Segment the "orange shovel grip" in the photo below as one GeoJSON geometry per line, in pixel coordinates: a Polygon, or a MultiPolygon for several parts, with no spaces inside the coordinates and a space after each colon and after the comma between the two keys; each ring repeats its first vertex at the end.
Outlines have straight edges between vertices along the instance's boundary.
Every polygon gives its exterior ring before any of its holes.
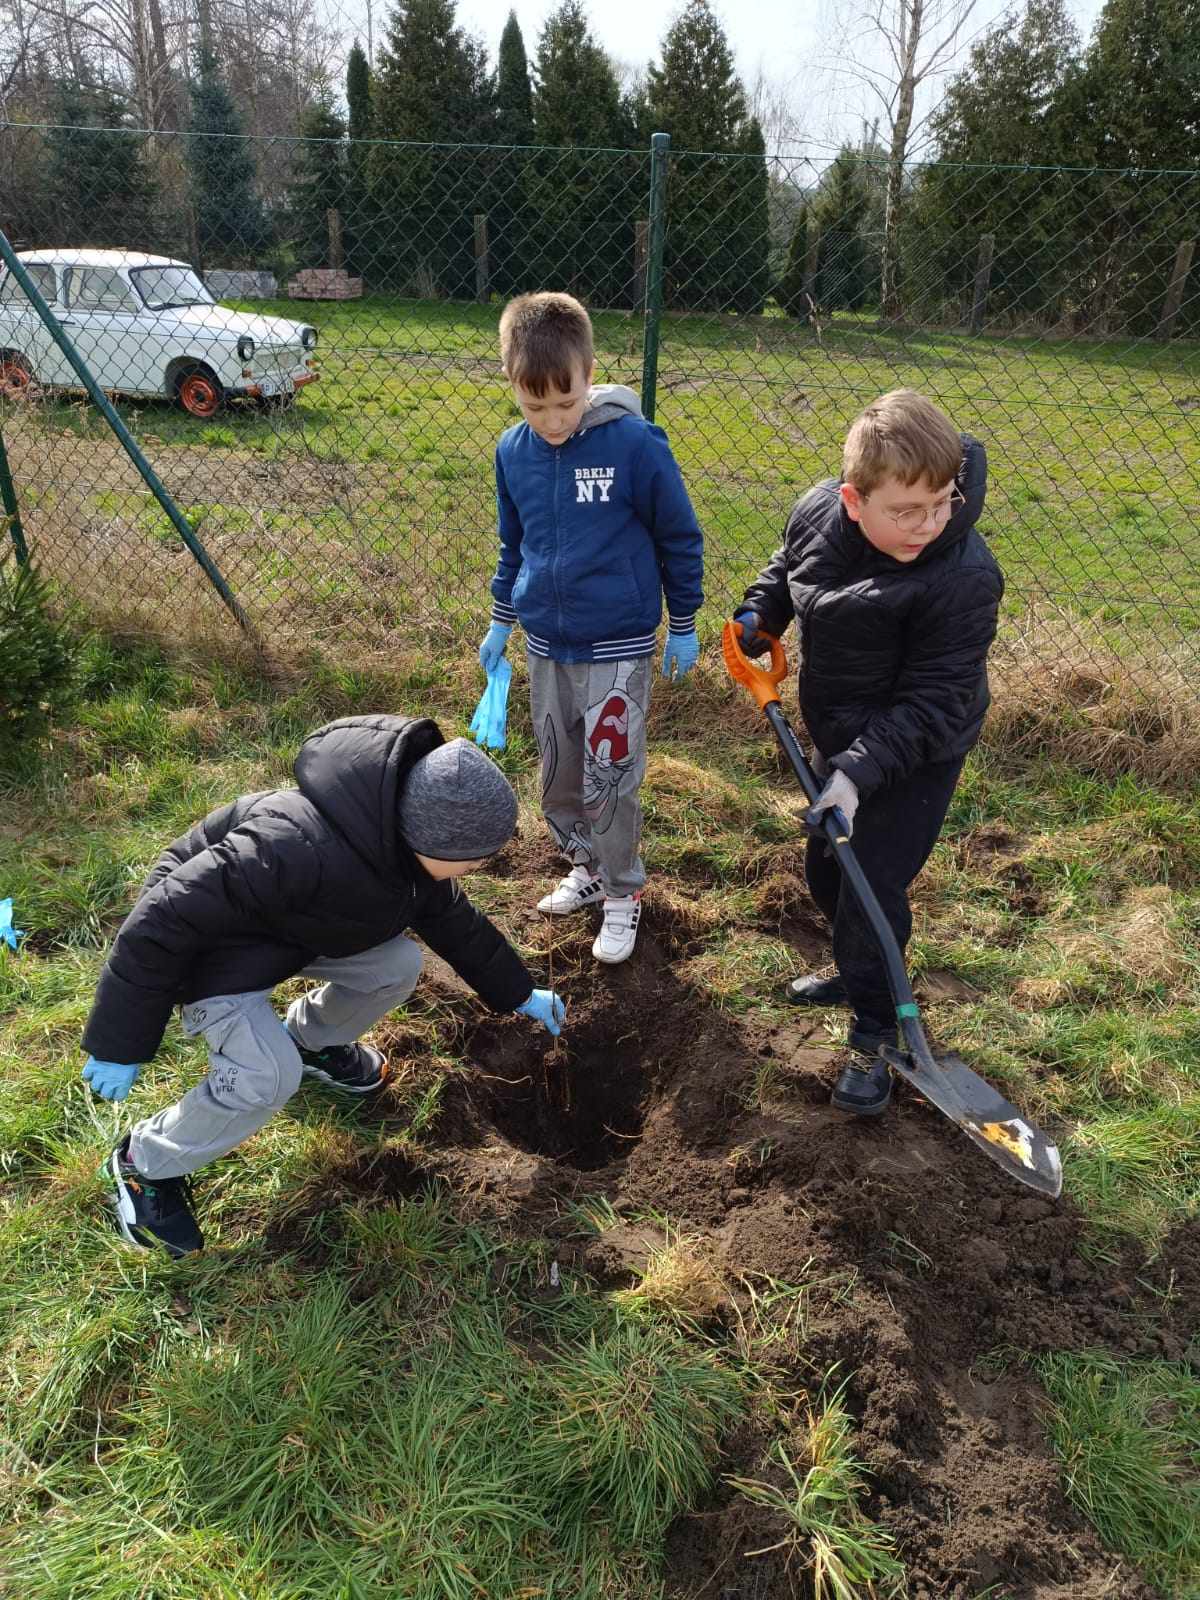
{"type": "Polygon", "coordinates": [[[761,709],[780,701],[778,687],[787,675],[788,667],[786,652],[778,639],[768,635],[770,643],[770,669],[755,665],[741,647],[742,624],[729,620],[723,627],[722,644],[725,663],[730,676],[748,690],[761,709]]]}

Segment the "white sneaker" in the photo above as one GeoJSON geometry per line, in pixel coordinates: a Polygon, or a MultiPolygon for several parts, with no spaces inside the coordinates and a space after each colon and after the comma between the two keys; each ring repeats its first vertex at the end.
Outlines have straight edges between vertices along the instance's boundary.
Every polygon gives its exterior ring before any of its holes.
{"type": "Polygon", "coordinates": [[[599,902],[604,896],[602,881],[588,866],[577,865],[564,877],[554,889],[537,903],[537,911],[550,915],[568,915],[599,902]]]}
{"type": "Polygon", "coordinates": [[[640,916],[640,893],[625,897],[605,897],[602,927],[593,945],[593,954],[599,961],[610,964],[618,964],[628,959],[634,949],[640,916]]]}

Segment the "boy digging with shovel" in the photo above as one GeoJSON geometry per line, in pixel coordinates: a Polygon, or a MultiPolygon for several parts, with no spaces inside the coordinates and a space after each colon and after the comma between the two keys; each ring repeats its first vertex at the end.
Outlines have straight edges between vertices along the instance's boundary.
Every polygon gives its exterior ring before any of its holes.
{"type": "MultiPolygon", "coordinates": [[[[986,664],[1004,588],[1000,569],[975,527],[985,499],[986,457],[982,444],[958,432],[933,403],[911,390],[897,390],[875,401],[855,420],[845,441],[842,478],[820,483],[797,503],[786,526],[784,543],[748,590],[736,617],[746,654],[757,655],[796,618],[801,662],[800,706],[824,789],[805,819],[812,826],[836,807],[902,951],[913,927],[907,891],[936,844],[966,756],[978,739],[989,702],[986,664]]],[[[877,942],[825,839],[815,833],[806,845],[805,876],[814,900],[832,926],[835,976],[802,975],[787,984],[787,998],[796,1005],[851,1008],[850,1048],[867,1063],[847,1065],[833,1090],[832,1104],[848,1113],[877,1116],[890,1102],[893,1076],[880,1048],[896,1043],[893,1004],[877,942]]]]}

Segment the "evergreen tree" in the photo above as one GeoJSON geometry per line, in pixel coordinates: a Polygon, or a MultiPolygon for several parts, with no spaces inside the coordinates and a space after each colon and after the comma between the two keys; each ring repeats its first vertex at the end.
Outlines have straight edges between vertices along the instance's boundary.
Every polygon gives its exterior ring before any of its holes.
{"type": "Polygon", "coordinates": [[[538,42],[535,66],[534,113],[535,141],[543,150],[529,163],[525,184],[528,215],[534,220],[526,266],[527,284],[567,289],[602,305],[629,304],[634,270],[634,217],[644,203],[638,184],[644,182],[637,157],[619,155],[627,130],[614,66],[591,33],[582,0],[565,0],[547,19],[538,42]]]}
{"type": "Polygon", "coordinates": [[[505,148],[496,154],[492,201],[489,210],[489,250],[492,286],[505,298],[526,283],[531,241],[541,221],[528,210],[525,197],[533,161],[529,148],[534,140],[532,87],[524,42],[515,11],[510,11],[499,46],[496,96],[497,104],[496,141],[505,148]]]}
{"type": "Polygon", "coordinates": [[[536,58],[536,88],[534,96],[534,114],[537,142],[542,146],[597,148],[611,148],[618,143],[623,127],[619,82],[611,61],[591,33],[582,0],[564,0],[557,10],[549,15],[540,36],[536,58]]]}
{"type": "Polygon", "coordinates": [[[689,0],[663,41],[661,65],[648,68],[647,100],[656,131],[669,132],[674,150],[727,152],[738,147],[747,117],[746,99],[724,31],[706,0],[689,0]]]}
{"type": "MultiPolygon", "coordinates": [[[[757,288],[765,283],[769,245],[768,228],[746,222],[751,213],[758,218],[764,195],[765,163],[733,159],[727,154],[748,148],[747,100],[724,32],[706,0],[690,0],[664,37],[661,64],[649,66],[646,97],[652,127],[672,135],[671,207],[673,216],[667,243],[667,293],[671,304],[723,310],[762,302],[757,288]]],[[[761,131],[757,136],[757,154],[762,152],[761,131]]]]}
{"type": "Polygon", "coordinates": [[[347,131],[350,143],[346,155],[345,206],[345,247],[348,267],[361,275],[368,274],[373,241],[377,237],[378,229],[371,202],[370,177],[370,140],[374,133],[373,84],[368,58],[356,38],[349,54],[346,73],[347,131]]]}
{"type": "Polygon", "coordinates": [[[372,137],[374,125],[371,72],[366,55],[356,38],[347,60],[346,92],[348,114],[347,131],[351,142],[366,140],[372,137]]]}
{"type": "Polygon", "coordinates": [[[256,171],[253,146],[241,136],[245,133],[231,96],[211,55],[201,58],[198,74],[191,86],[192,111],[186,155],[200,247],[205,264],[256,265],[268,241],[268,229],[255,185],[256,171]]]}
{"type": "Polygon", "coordinates": [[[996,236],[989,305],[990,313],[1052,314],[1080,270],[1078,214],[1082,180],[1078,173],[1044,171],[1053,165],[1078,166],[1078,147],[1062,113],[1069,85],[1078,70],[1079,36],[1062,0],[1028,0],[1022,13],[1011,12],[974,47],[963,70],[952,80],[931,125],[940,161],[924,169],[916,183],[903,250],[914,302],[935,315],[966,315],[971,301],[980,240],[988,232],[996,236]]]}
{"type": "MultiPolygon", "coordinates": [[[[1200,233],[1200,182],[1178,176],[1200,168],[1200,0],[1107,0],[1078,75],[1064,86],[1060,107],[1077,152],[1104,170],[1086,184],[1086,205],[1080,207],[1081,249],[1091,261],[1090,279],[1077,314],[1082,323],[1099,331],[1151,331],[1162,303],[1178,241],[1200,233]]],[[[1200,325],[1195,296],[1185,310],[1184,325],[1200,325]]]]}
{"type": "Polygon", "coordinates": [[[474,285],[473,215],[489,210],[493,161],[479,151],[443,148],[452,144],[490,143],[495,133],[495,89],[482,43],[457,25],[454,0],[398,0],[379,57],[373,100],[376,138],[436,146],[426,150],[376,145],[370,157],[372,207],[380,222],[372,254],[374,270],[393,285],[418,294],[469,295],[474,285]]]}
{"type": "Polygon", "coordinates": [[[345,221],[347,178],[346,124],[334,109],[330,97],[326,95],[305,113],[300,126],[301,142],[294,147],[293,178],[289,187],[288,202],[290,236],[301,266],[329,264],[328,211],[335,208],[345,221]]]}
{"type": "Polygon", "coordinates": [[[127,108],[117,97],[106,91],[67,85],[60,90],[55,126],[47,134],[48,171],[46,200],[58,243],[137,249],[151,248],[155,241],[155,208],[158,190],[150,170],[145,136],[132,132],[127,108]]]}
{"type": "Polygon", "coordinates": [[[822,309],[862,309],[874,284],[869,265],[865,234],[872,201],[872,173],[859,148],[848,146],[841,149],[825,173],[808,209],[808,226],[820,232],[816,299],[822,309]]]}
{"type": "Polygon", "coordinates": [[[770,222],[769,181],[762,130],[757,118],[751,118],[740,141],[746,158],[735,168],[736,196],[731,212],[728,244],[733,308],[743,314],[761,314],[770,286],[770,222]]]}
{"type": "Polygon", "coordinates": [[[499,143],[512,146],[527,146],[533,141],[533,96],[524,41],[515,11],[510,11],[499,45],[497,79],[497,117],[496,138],[499,143]]]}
{"type": "Polygon", "coordinates": [[[775,293],[780,306],[789,316],[806,319],[811,311],[806,292],[806,275],[808,255],[808,220],[807,201],[798,208],[790,241],[786,265],[775,293]]]}

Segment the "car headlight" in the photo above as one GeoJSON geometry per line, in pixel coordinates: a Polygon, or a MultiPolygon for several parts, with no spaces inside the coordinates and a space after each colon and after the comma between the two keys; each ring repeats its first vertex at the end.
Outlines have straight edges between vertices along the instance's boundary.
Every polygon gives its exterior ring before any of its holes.
{"type": "Polygon", "coordinates": [[[238,338],[237,345],[237,351],[239,358],[243,361],[249,361],[253,356],[256,348],[254,338],[248,335],[243,335],[238,338]]]}
{"type": "Polygon", "coordinates": [[[311,351],[315,349],[318,341],[318,333],[316,329],[312,327],[305,327],[302,332],[301,337],[301,343],[304,350],[311,351]]]}

